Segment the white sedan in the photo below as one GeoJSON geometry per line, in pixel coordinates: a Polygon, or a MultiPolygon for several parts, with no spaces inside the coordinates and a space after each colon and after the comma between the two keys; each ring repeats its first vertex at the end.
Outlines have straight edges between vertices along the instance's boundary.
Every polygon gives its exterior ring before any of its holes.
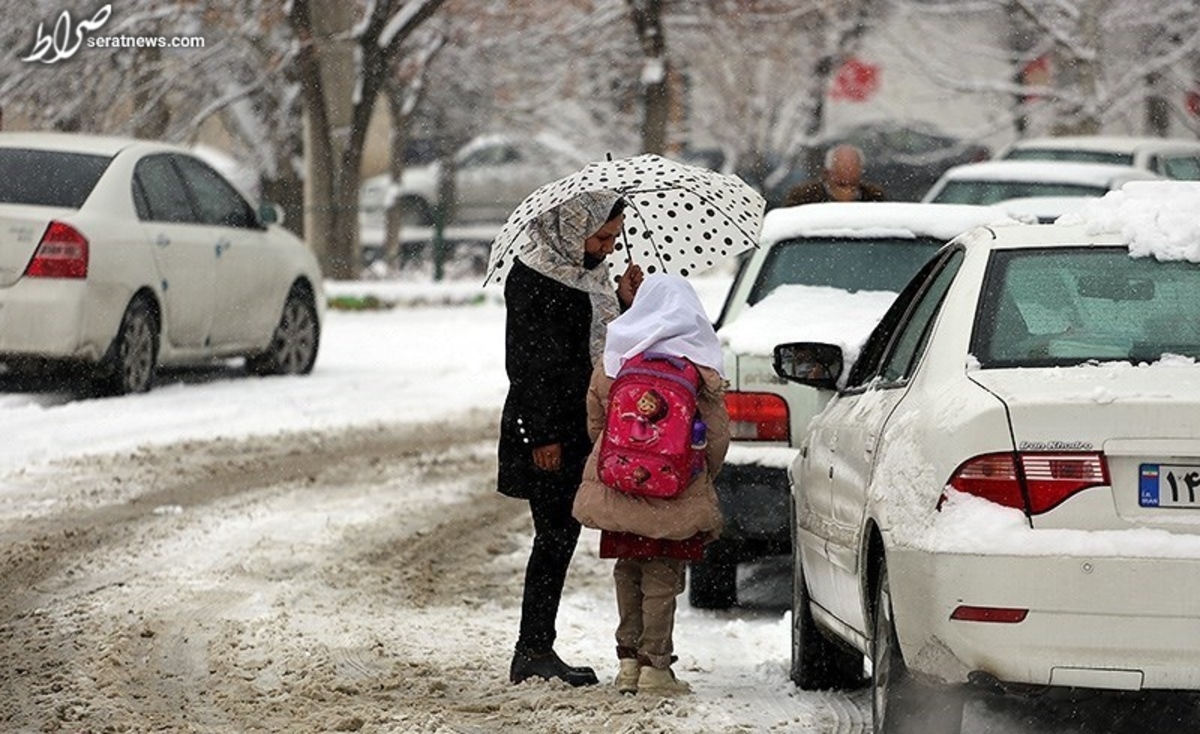
{"type": "Polygon", "coordinates": [[[924,202],[990,205],[1013,199],[1029,197],[1099,197],[1111,190],[1119,189],[1126,182],[1137,180],[1156,180],[1162,178],[1146,169],[1125,165],[1031,160],[994,160],[960,165],[948,169],[928,191],[923,198],[924,202]]]}
{"type": "Polygon", "coordinates": [[[184,148],[150,141],[53,133],[10,133],[0,135],[0,363],[10,372],[37,370],[49,364],[79,365],[100,385],[117,394],[149,390],[158,366],[188,364],[216,358],[245,356],[248,370],[259,374],[308,374],[316,360],[324,307],[321,273],[313,253],[301,240],[266,220],[226,179],[184,148]]]}
{"type": "Polygon", "coordinates": [[[789,343],[775,347],[775,368],[786,379],[836,392],[824,411],[815,418],[791,470],[795,565],[792,679],[805,689],[857,685],[866,653],[872,665],[875,732],[959,732],[963,692],[972,685],[1012,689],[1062,687],[1116,690],[1200,690],[1200,403],[1200,223],[1200,183],[1135,183],[1084,206],[1076,224],[1024,224],[979,228],[952,240],[905,288],[844,375],[842,349],[830,343],[789,343]]]}

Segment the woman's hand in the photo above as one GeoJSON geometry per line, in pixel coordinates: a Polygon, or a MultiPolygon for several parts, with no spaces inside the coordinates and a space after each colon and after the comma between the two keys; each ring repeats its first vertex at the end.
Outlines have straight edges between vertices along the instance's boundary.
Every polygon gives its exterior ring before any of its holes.
{"type": "Polygon", "coordinates": [[[536,467],[544,471],[551,472],[561,470],[562,452],[561,444],[555,443],[533,449],[533,460],[536,467]]]}
{"type": "Polygon", "coordinates": [[[644,276],[641,267],[635,263],[630,262],[623,274],[618,278],[617,295],[623,307],[628,308],[632,303],[637,291],[642,283],[644,276]]]}

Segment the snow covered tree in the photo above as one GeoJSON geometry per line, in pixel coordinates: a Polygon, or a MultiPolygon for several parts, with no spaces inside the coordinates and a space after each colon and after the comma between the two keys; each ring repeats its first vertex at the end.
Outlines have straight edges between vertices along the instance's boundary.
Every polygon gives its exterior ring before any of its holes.
{"type": "Polygon", "coordinates": [[[819,0],[715,0],[692,6],[672,19],[673,47],[685,61],[689,87],[698,91],[689,105],[690,125],[699,136],[715,139],[724,150],[727,168],[738,170],[755,185],[767,185],[791,165],[791,159],[823,129],[826,103],[832,80],[844,61],[852,56],[881,4],[878,0],[845,0],[836,3],[819,0]]]}
{"type": "Polygon", "coordinates": [[[1116,128],[1135,133],[1166,135],[1174,128],[1200,132],[1197,117],[1186,110],[1186,99],[1196,88],[1195,60],[1200,52],[1200,18],[1194,0],[974,0],[956,3],[891,0],[892,11],[920,19],[930,41],[911,57],[945,88],[980,95],[981,99],[1003,95],[1019,101],[1012,108],[1011,126],[1018,134],[1093,133],[1116,128]],[[965,74],[958,60],[965,51],[953,41],[957,18],[1007,18],[1009,31],[994,48],[974,48],[968,52],[1006,60],[1007,74],[985,78],[965,74]]]}
{"type": "Polygon", "coordinates": [[[405,40],[438,9],[446,0],[376,0],[360,9],[348,4],[293,0],[287,17],[299,46],[296,62],[297,76],[301,86],[305,116],[306,191],[306,233],[328,277],[347,279],[356,277],[358,264],[358,199],[363,153],[369,123],[391,65],[405,40]]]}

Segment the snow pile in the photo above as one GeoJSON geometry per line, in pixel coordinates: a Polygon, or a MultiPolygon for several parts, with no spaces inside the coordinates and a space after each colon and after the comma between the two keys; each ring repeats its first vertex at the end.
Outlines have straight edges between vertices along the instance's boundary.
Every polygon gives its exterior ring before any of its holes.
{"type": "Polygon", "coordinates": [[[1127,558],[1200,559],[1200,537],[1189,533],[1174,533],[1163,529],[1135,528],[1115,530],[1032,529],[1021,510],[1004,507],[977,497],[947,489],[945,501],[929,532],[907,538],[909,546],[933,552],[972,553],[1020,556],[1078,556],[1127,558]]]}
{"type": "Polygon", "coordinates": [[[1100,199],[1089,201],[1077,214],[1064,217],[1062,221],[1081,221],[1089,233],[1118,232],[1129,242],[1130,254],[1135,257],[1152,256],[1159,260],[1185,260],[1200,264],[1200,219],[1195,215],[1200,209],[1200,182],[1180,181],[1141,181],[1128,183],[1119,190],[1110,192],[1100,199]]]}

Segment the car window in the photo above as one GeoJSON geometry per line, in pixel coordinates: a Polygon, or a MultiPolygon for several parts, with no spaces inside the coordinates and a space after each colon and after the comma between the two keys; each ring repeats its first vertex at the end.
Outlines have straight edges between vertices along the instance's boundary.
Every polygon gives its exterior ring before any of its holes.
{"type": "Polygon", "coordinates": [[[257,220],[250,206],[235,189],[207,164],[188,156],[176,155],[175,160],[184,179],[194,199],[201,221],[206,224],[245,228],[257,227],[257,220]]]}
{"type": "Polygon", "coordinates": [[[1003,158],[1013,160],[1047,160],[1127,165],[1133,165],[1133,154],[1116,152],[1062,149],[1017,148],[1008,152],[1003,158]]]}
{"type": "Polygon", "coordinates": [[[890,238],[858,239],[834,238],[805,238],[783,241],[773,246],[765,259],[747,301],[749,306],[759,302],[779,286],[793,284],[831,287],[851,292],[864,291],[885,291],[898,292],[945,242],[931,238],[890,238]]]}
{"type": "Polygon", "coordinates": [[[880,374],[885,383],[904,381],[910,376],[924,350],[932,325],[947,292],[963,261],[962,250],[951,253],[909,313],[907,320],[901,327],[884,359],[880,374]]]}
{"type": "Polygon", "coordinates": [[[1162,174],[1171,179],[1184,180],[1200,180],[1200,155],[1188,155],[1186,156],[1163,156],[1160,163],[1160,170],[1162,174]]]}
{"type": "Polygon", "coordinates": [[[0,149],[0,203],[20,204],[78,209],[82,206],[111,161],[111,157],[88,154],[14,148],[0,149]]]}
{"type": "Polygon", "coordinates": [[[847,378],[847,390],[859,389],[869,382],[877,373],[893,334],[902,321],[909,308],[945,260],[945,256],[930,259],[904,287],[866,341],[857,359],[851,368],[847,378]]]}
{"type": "Polygon", "coordinates": [[[169,154],[156,154],[145,157],[135,166],[134,186],[139,187],[144,198],[145,209],[139,206],[138,215],[144,220],[165,222],[192,223],[199,221],[193,207],[185,185],[174,165],[169,154]]]}
{"type": "Polygon", "coordinates": [[[982,367],[1066,366],[1090,362],[1117,361],[1152,362],[1169,353],[1200,359],[1200,266],[1193,263],[1130,257],[1127,248],[1061,248],[999,251],[991,256],[972,340],[972,350],[982,367]]]}
{"type": "Polygon", "coordinates": [[[1107,191],[1107,187],[1044,181],[1000,181],[978,180],[953,180],[947,182],[932,201],[940,203],[993,204],[1007,199],[1044,196],[1103,196],[1107,191]]]}

